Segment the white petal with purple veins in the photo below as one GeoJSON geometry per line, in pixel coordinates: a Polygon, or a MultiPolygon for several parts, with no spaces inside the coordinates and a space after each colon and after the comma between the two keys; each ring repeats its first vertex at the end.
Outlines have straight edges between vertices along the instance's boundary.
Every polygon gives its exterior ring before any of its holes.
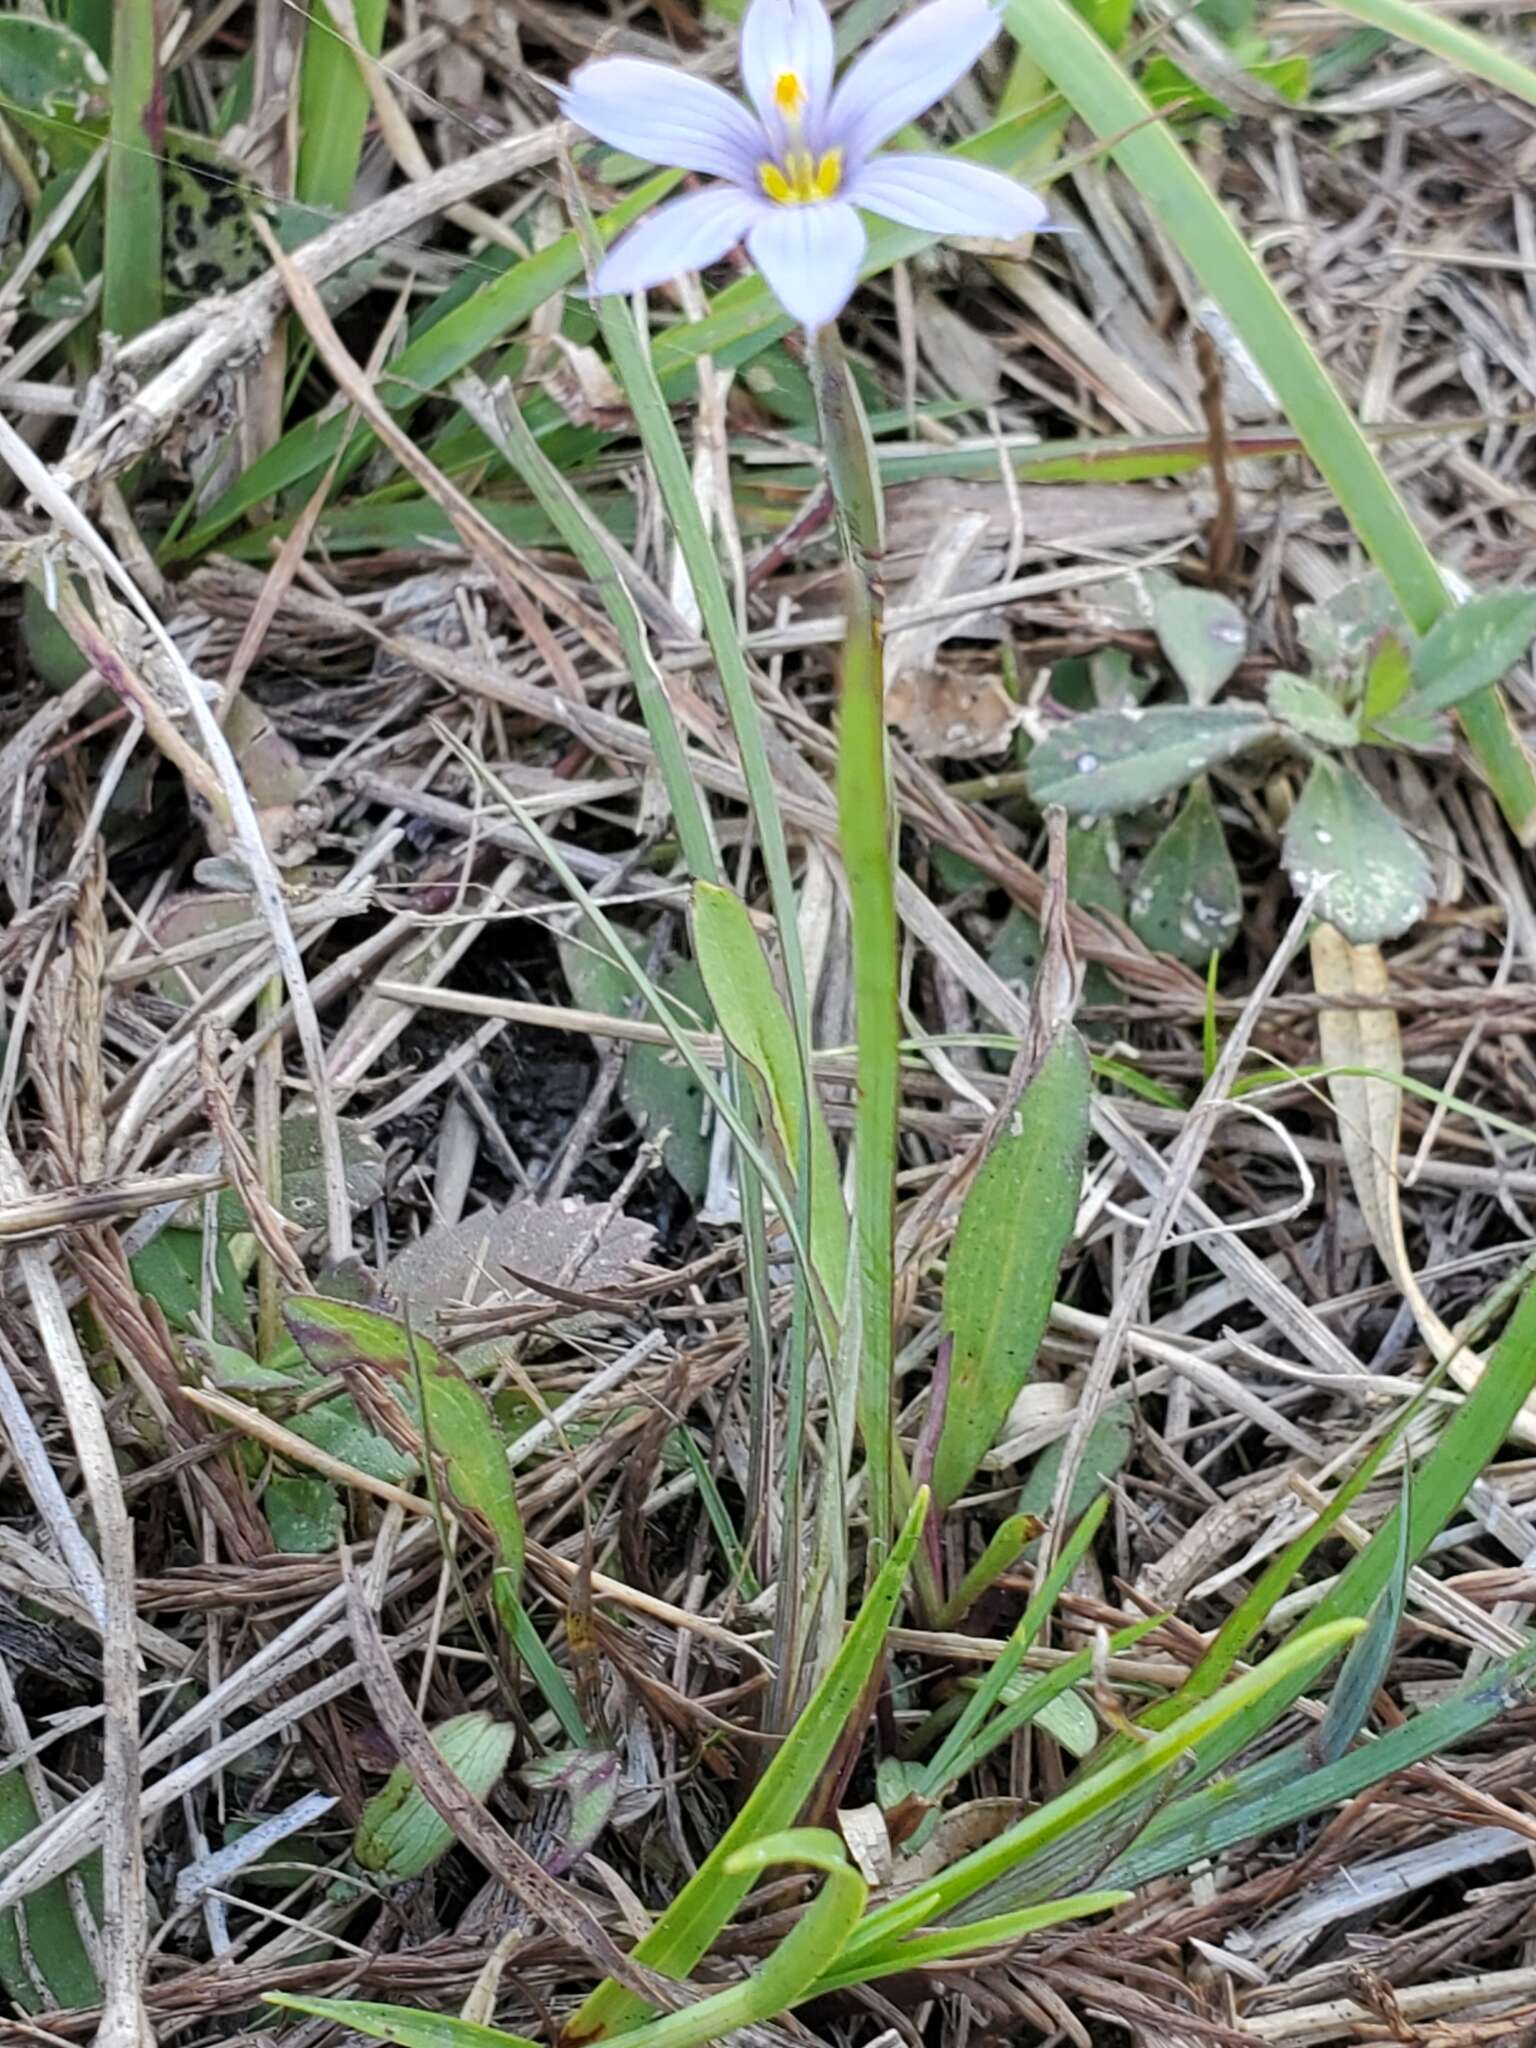
{"type": "Polygon", "coordinates": [[[834,319],[853,292],[866,245],[865,231],[854,208],[837,200],[812,204],[768,207],[747,235],[747,249],[786,312],[812,331],[834,319]]]}
{"type": "Polygon", "coordinates": [[[990,0],[932,0],[878,39],[851,68],[834,94],[824,145],[841,145],[851,165],[941,99],[972,66],[997,33],[1002,18],[990,0]]]}
{"type": "Polygon", "coordinates": [[[748,92],[765,126],[781,144],[789,135],[786,114],[800,121],[813,147],[830,97],[835,58],[831,22],[821,0],[751,0],[742,28],[740,46],[741,73],[748,92]],[[797,105],[786,105],[791,90],[786,87],[781,101],[777,89],[783,80],[793,80],[804,97],[797,105]]]}
{"type": "Polygon", "coordinates": [[[580,68],[559,96],[564,113],[610,146],[651,162],[721,176],[743,184],[754,184],[762,146],[761,130],[746,109],[722,89],[671,67],[645,60],[620,57],[596,60],[580,68]]]}
{"type": "Polygon", "coordinates": [[[593,282],[599,293],[625,293],[642,290],[713,263],[744,238],[752,224],[767,210],[768,201],[755,199],[730,185],[721,185],[666,203],[621,237],[600,264],[593,282]]]}
{"type": "Polygon", "coordinates": [[[895,153],[874,158],[845,186],[843,195],[852,203],[895,222],[929,232],[1011,240],[1042,225],[1048,217],[1046,205],[1033,191],[992,169],[947,157],[895,153]]]}

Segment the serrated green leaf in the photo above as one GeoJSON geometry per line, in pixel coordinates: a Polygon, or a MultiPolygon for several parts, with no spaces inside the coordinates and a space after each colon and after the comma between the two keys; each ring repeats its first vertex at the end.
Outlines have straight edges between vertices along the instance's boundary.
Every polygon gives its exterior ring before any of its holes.
{"type": "Polygon", "coordinates": [[[942,1327],[952,1341],[948,1392],[933,1472],[935,1499],[945,1508],[958,1499],[997,1438],[1009,1410],[1030,1375],[1055,1291],[1059,1265],[1075,1221],[1086,1154],[1092,1078],[1090,1061],[1079,1035],[1069,1027],[1054,1041],[982,1164],[962,1210],[945,1277],[942,1327]]]}
{"type": "Polygon", "coordinates": [[[1204,777],[1196,781],[1178,814],[1145,856],[1132,896],[1129,922],[1146,945],[1204,969],[1213,953],[1221,953],[1231,944],[1240,926],[1242,906],[1241,884],[1204,777]]]}
{"type": "Polygon", "coordinates": [[[1268,680],[1265,693],[1267,705],[1277,719],[1306,738],[1324,746],[1349,746],[1356,742],[1358,735],[1355,721],[1330,693],[1311,680],[1287,671],[1277,671],[1268,680]]]}
{"type": "Polygon", "coordinates": [[[1536,592],[1508,591],[1477,596],[1441,616],[1417,648],[1413,663],[1413,692],[1408,704],[1417,712],[1445,711],[1502,679],[1536,639],[1536,592]]]}
{"type": "Polygon", "coordinates": [[[1366,944],[1400,936],[1422,915],[1429,899],[1430,870],[1423,852],[1359,774],[1324,756],[1316,760],[1285,832],[1281,857],[1298,896],[1322,883],[1315,910],[1355,944],[1366,944]]]}
{"type": "Polygon", "coordinates": [[[1026,770],[1032,796],[1039,805],[1062,804],[1074,818],[1137,810],[1183,786],[1201,772],[1273,736],[1277,729],[1266,713],[1250,706],[1160,706],[1084,714],[1053,730],[1032,750],[1026,770]]]}
{"type": "Polygon", "coordinates": [[[1230,600],[1220,594],[1175,582],[1157,591],[1153,606],[1153,627],[1163,652],[1183,683],[1191,704],[1200,707],[1209,705],[1240,664],[1247,650],[1247,625],[1242,613],[1230,600]]]}

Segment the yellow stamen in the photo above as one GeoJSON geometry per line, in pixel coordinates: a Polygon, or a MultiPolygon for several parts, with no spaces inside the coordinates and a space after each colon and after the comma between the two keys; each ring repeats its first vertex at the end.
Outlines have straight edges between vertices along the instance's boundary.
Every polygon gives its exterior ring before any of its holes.
{"type": "Polygon", "coordinates": [[[798,74],[786,70],[775,77],[773,89],[774,102],[779,111],[787,117],[797,116],[806,104],[807,96],[804,85],[798,74]]]}
{"type": "Polygon", "coordinates": [[[817,159],[809,150],[795,150],[787,153],[782,166],[771,161],[759,163],[759,177],[764,193],[779,205],[802,205],[830,199],[839,191],[842,175],[842,150],[833,147],[817,159]]]}

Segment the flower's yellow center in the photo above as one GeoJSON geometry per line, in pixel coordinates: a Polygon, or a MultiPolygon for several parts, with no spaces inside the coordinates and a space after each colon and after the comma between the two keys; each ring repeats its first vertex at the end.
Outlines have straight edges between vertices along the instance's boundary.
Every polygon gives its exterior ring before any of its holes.
{"type": "Polygon", "coordinates": [[[784,71],[775,76],[773,91],[774,102],[779,112],[787,118],[797,117],[806,105],[807,95],[803,81],[794,71],[784,71]]]}
{"type": "Polygon", "coordinates": [[[841,149],[833,148],[816,158],[810,150],[791,150],[781,165],[767,160],[759,165],[760,182],[768,197],[780,205],[803,205],[830,199],[835,196],[841,184],[843,162],[841,149]]]}

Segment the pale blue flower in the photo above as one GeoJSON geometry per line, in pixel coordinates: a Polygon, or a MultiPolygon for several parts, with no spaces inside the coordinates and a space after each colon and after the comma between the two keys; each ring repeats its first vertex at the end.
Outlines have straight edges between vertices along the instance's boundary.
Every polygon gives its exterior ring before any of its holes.
{"type": "Polygon", "coordinates": [[[642,158],[711,176],[722,181],[663,206],[621,238],[599,266],[594,285],[599,292],[634,292],[713,263],[741,240],[786,311],[811,330],[834,319],[855,288],[867,241],[857,208],[927,232],[1011,240],[1042,225],[1047,211],[1038,196],[996,171],[941,155],[876,154],[881,144],[945,95],[993,39],[1001,20],[992,0],[931,0],[872,44],[835,86],[832,26],[821,0],[751,0],[741,32],[741,72],[754,112],[715,85],[667,65],[624,57],[597,59],[578,70],[560,96],[566,114],[610,146],[642,158]]]}

